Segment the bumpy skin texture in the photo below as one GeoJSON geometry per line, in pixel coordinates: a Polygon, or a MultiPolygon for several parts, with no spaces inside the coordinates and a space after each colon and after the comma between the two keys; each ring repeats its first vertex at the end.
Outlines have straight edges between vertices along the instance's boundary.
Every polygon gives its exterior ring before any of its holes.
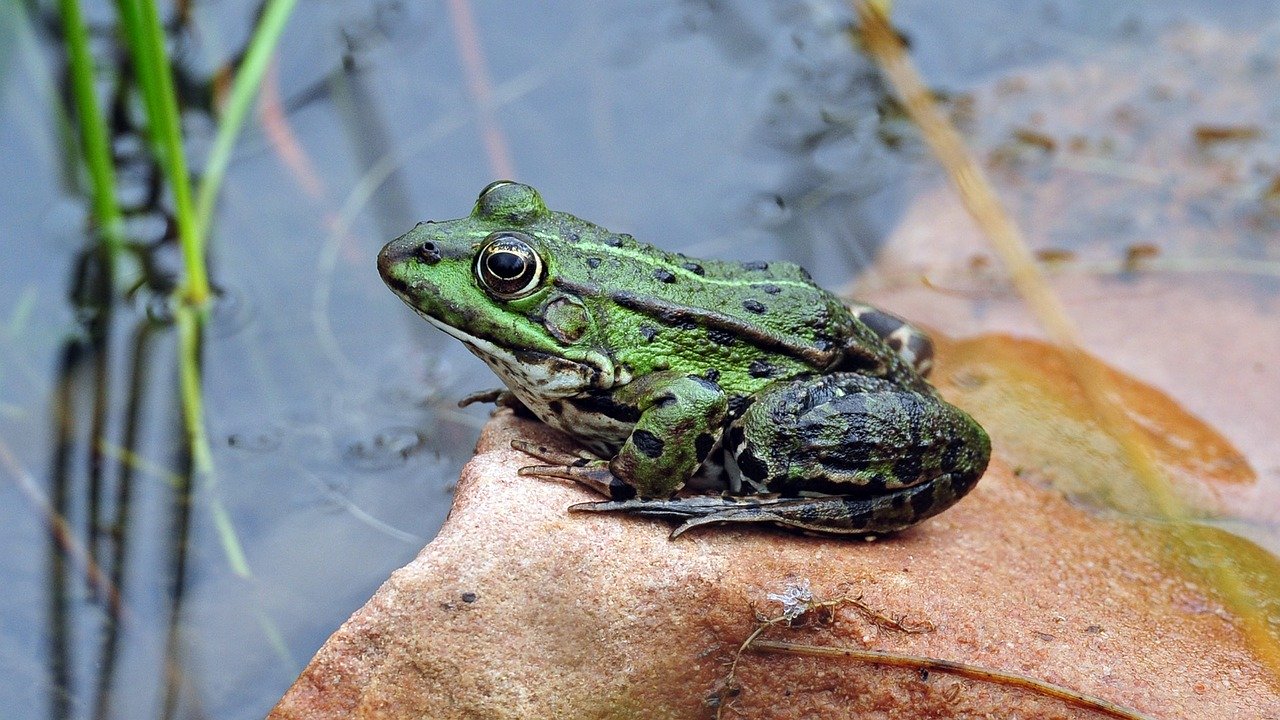
{"type": "Polygon", "coordinates": [[[484,188],[470,217],[422,224],[387,245],[378,257],[379,270],[389,286],[425,319],[463,342],[501,377],[516,400],[543,421],[579,440],[600,459],[563,456],[523,447],[550,464],[526,469],[527,474],[576,479],[613,498],[577,509],[620,511],[684,519],[682,528],[718,522],[764,522],[816,532],[865,534],[896,531],[944,510],[966,493],[984,472],[990,448],[986,433],[967,414],[941,400],[923,377],[932,360],[928,339],[897,318],[866,306],[847,306],[791,263],[744,263],[694,259],[666,252],[563,213],[549,211],[533,187],[502,181],[484,188]],[[703,494],[677,494],[691,479],[703,494]]]}

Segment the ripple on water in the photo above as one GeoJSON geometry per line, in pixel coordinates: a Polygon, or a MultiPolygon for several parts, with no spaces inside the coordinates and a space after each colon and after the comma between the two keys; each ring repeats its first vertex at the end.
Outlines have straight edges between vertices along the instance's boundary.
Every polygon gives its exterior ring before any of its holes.
{"type": "Polygon", "coordinates": [[[381,430],[366,438],[355,438],[348,442],[342,456],[343,463],[353,469],[364,471],[385,471],[404,465],[413,457],[422,453],[426,447],[426,438],[418,429],[402,426],[393,426],[381,430]]]}

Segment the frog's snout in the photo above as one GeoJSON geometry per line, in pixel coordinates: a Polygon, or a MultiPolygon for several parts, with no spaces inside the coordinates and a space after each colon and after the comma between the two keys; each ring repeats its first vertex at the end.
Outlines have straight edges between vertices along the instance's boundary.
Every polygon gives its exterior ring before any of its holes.
{"type": "Polygon", "coordinates": [[[424,240],[416,227],[410,231],[386,244],[379,253],[377,261],[379,273],[386,282],[394,287],[403,287],[406,273],[415,264],[435,265],[442,260],[442,249],[438,242],[428,239],[424,240]]]}
{"type": "Polygon", "coordinates": [[[403,236],[386,244],[379,253],[377,259],[377,265],[379,273],[385,282],[394,289],[399,290],[406,289],[405,276],[406,262],[414,256],[413,245],[403,236]]]}

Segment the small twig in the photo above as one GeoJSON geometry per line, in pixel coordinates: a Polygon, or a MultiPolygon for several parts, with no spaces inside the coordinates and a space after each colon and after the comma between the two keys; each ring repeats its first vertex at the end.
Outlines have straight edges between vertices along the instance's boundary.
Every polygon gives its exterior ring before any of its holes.
{"type": "Polygon", "coordinates": [[[848,648],[807,645],[765,639],[752,642],[743,649],[784,654],[829,657],[842,657],[895,667],[945,673],[970,679],[1030,690],[1045,696],[1062,700],[1076,707],[1092,710],[1125,720],[1155,720],[1151,716],[1109,701],[1029,676],[957,662],[928,657],[848,648]]]}

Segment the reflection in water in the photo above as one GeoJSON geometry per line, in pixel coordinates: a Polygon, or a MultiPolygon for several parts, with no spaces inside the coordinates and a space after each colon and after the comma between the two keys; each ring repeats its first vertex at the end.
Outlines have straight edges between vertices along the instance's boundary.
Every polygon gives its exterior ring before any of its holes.
{"type": "MultiPolygon", "coordinates": [[[[127,228],[133,232],[128,258],[137,275],[127,279],[116,277],[119,258],[108,257],[90,234],[89,248],[77,256],[69,301],[79,328],[61,346],[51,402],[52,434],[48,514],[48,650],[49,718],[136,716],[136,708],[161,717],[200,716],[198,697],[184,691],[183,599],[188,580],[188,540],[191,524],[192,455],[188,436],[183,433],[172,349],[172,319],[140,316],[116,294],[125,284],[146,309],[156,309],[173,291],[176,275],[162,264],[175,242],[174,221],[162,202],[162,175],[148,147],[129,66],[121,61],[106,113],[122,186],[119,193],[127,228]],[[136,233],[147,226],[164,228],[161,236],[147,242],[136,233]],[[168,482],[138,482],[142,474],[168,482]],[[132,663],[124,669],[120,660],[127,655],[132,663]],[[150,639],[163,633],[162,644],[150,639]]],[[[208,81],[177,70],[182,98],[206,100],[208,81]]],[[[70,142],[63,146],[68,167],[76,167],[77,147],[70,142]]],[[[176,31],[186,32],[189,19],[185,14],[175,20],[176,31]]],[[[50,16],[47,27],[58,27],[50,16]]]]}
{"type": "Polygon", "coordinates": [[[115,706],[135,707],[148,696],[160,702],[161,717],[175,717],[183,697],[182,601],[187,581],[187,542],[190,526],[192,461],[181,427],[172,353],[159,351],[175,337],[156,321],[119,310],[101,253],[92,249],[81,256],[75,303],[82,332],[66,341],[61,354],[53,399],[53,456],[50,461],[50,536],[48,550],[50,718],[121,717],[115,706]],[[127,675],[155,678],[151,686],[125,684],[116,671],[126,650],[134,663],[127,675]],[[147,652],[148,637],[163,626],[166,637],[160,652],[147,652]],[[134,587],[134,581],[150,582],[163,577],[158,588],[134,587]],[[140,475],[163,478],[169,482],[138,482],[140,475]],[[160,565],[134,568],[137,560],[159,561],[160,565]],[[135,507],[150,511],[148,516],[134,517],[135,507]],[[131,697],[116,702],[120,691],[131,697]],[[82,556],[67,551],[83,547],[82,556]]]}

